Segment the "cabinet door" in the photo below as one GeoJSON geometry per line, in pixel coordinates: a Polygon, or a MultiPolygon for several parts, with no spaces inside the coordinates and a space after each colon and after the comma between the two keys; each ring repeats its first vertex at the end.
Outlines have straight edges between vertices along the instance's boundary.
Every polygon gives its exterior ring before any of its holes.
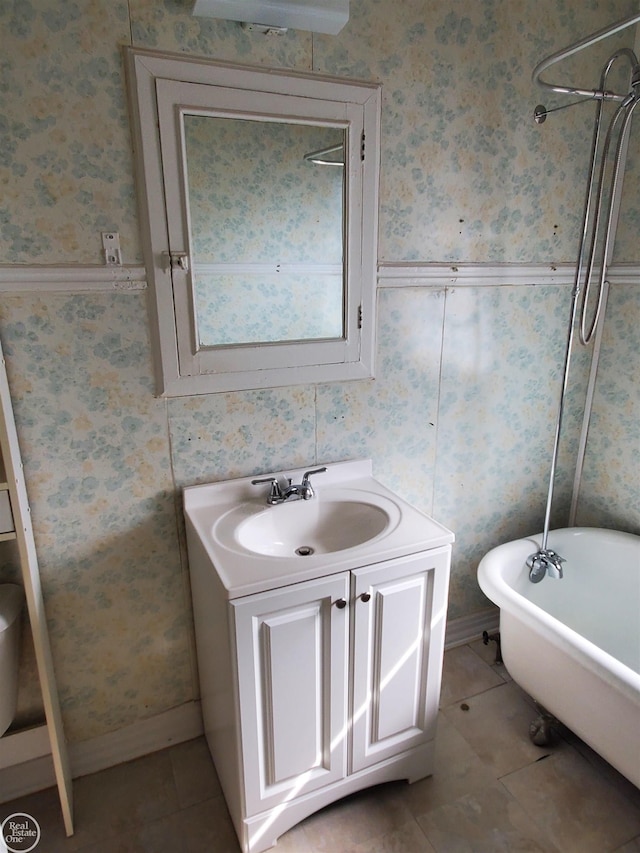
{"type": "Polygon", "coordinates": [[[247,814],[252,814],[283,803],[341,778],[346,774],[348,627],[348,599],[349,577],[346,573],[333,577],[299,584],[232,602],[237,650],[239,711],[241,720],[242,756],[247,814]]]}
{"type": "Polygon", "coordinates": [[[352,724],[353,732],[352,773],[434,738],[438,710],[447,601],[450,548],[444,547],[353,572],[353,609],[354,629],[353,663],[354,669],[352,724]]]}

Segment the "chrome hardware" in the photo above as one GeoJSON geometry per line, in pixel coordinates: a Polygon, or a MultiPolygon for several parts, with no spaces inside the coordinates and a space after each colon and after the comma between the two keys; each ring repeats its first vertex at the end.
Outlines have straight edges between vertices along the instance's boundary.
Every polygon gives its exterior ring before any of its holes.
{"type": "Polygon", "coordinates": [[[339,598],[335,603],[337,608],[339,609],[343,609],[347,606],[347,601],[343,598],[339,598]]]}
{"type": "MultiPolygon", "coordinates": [[[[598,100],[593,131],[586,192],[565,349],[563,375],[557,414],[542,538],[539,551],[527,559],[531,582],[539,582],[547,573],[556,578],[562,577],[562,559],[547,550],[553,496],[565,407],[569,386],[571,357],[574,350],[574,332],[583,346],[589,345],[601,324],[600,320],[608,292],[607,272],[613,253],[632,116],[640,101],[640,92],[635,88],[640,81],[640,62],[631,48],[619,48],[602,67],[599,90],[584,90],[571,87],[560,87],[546,82],[539,76],[550,66],[621,30],[640,22],[640,13],[596,33],[547,58],[534,69],[533,80],[548,89],[557,92],[594,98],[598,100]],[[630,66],[630,90],[626,93],[612,93],[605,89],[609,73],[619,59],[626,59],[630,66]],[[620,101],[618,107],[608,121],[604,142],[600,142],[604,115],[603,106],[607,100],[620,101]],[[597,293],[589,297],[594,275],[597,280],[597,293]]],[[[569,527],[575,524],[578,490],[574,489],[574,494],[569,513],[569,527]]],[[[550,111],[540,105],[534,111],[534,120],[540,124],[550,111]]],[[[575,471],[580,472],[583,459],[581,452],[575,471]]]]}
{"type": "Polygon", "coordinates": [[[313,475],[325,472],[328,468],[323,467],[311,470],[304,473],[301,484],[292,484],[291,479],[283,477],[271,477],[251,480],[253,485],[270,483],[271,487],[267,502],[270,506],[293,500],[303,499],[308,500],[312,498],[315,493],[311,485],[309,478],[313,475]]]}
{"type": "Polygon", "coordinates": [[[541,581],[546,574],[555,579],[563,579],[563,573],[562,564],[566,561],[552,550],[548,549],[541,549],[537,552],[529,556],[526,561],[526,564],[529,569],[529,580],[533,583],[537,583],[541,581]]]}
{"type": "Polygon", "coordinates": [[[314,491],[309,480],[310,476],[317,474],[327,472],[327,467],[322,467],[305,472],[303,476],[302,482],[299,488],[300,492],[299,493],[303,499],[308,500],[314,496],[314,491]]]}
{"type": "Polygon", "coordinates": [[[290,485],[290,481],[285,478],[271,477],[265,478],[255,479],[251,481],[252,485],[267,484],[271,484],[269,495],[266,502],[270,505],[282,503],[285,499],[284,494],[290,485]]]}
{"type": "Polygon", "coordinates": [[[365,603],[369,601],[371,597],[370,593],[366,592],[363,592],[360,597],[361,601],[365,603]]]}
{"type": "Polygon", "coordinates": [[[583,99],[566,104],[549,109],[548,109],[542,104],[537,105],[534,110],[534,119],[535,123],[540,124],[544,123],[548,114],[574,106],[592,100],[592,98],[581,98],[583,99]]]}
{"type": "Polygon", "coordinates": [[[640,14],[636,10],[634,14],[592,34],[551,55],[537,65],[533,72],[532,78],[534,82],[554,92],[582,96],[594,99],[624,101],[626,93],[618,93],[605,91],[602,83],[599,89],[584,89],[571,86],[561,86],[542,80],[541,75],[553,65],[585,49],[607,37],[634,25],[640,21],[640,14]]]}

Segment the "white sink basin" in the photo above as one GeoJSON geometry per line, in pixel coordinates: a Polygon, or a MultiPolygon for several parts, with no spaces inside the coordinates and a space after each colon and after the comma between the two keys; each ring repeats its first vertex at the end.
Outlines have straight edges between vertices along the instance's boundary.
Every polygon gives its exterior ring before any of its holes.
{"type": "Polygon", "coordinates": [[[255,515],[240,522],[234,531],[235,539],[244,548],[255,553],[283,557],[308,557],[314,554],[327,554],[355,547],[367,542],[384,533],[392,523],[397,521],[398,510],[392,505],[385,507],[353,497],[347,493],[334,497],[317,497],[269,507],[255,515]]]}
{"type": "MultiPolygon", "coordinates": [[[[454,535],[374,479],[370,460],[329,464],[326,472],[313,478],[314,498],[267,506],[268,487],[251,485],[251,477],[187,488],[183,492],[189,555],[206,555],[230,599],[283,585],[412,554],[451,543],[454,535]]],[[[297,483],[304,474],[303,470],[283,472],[297,483]]]]}

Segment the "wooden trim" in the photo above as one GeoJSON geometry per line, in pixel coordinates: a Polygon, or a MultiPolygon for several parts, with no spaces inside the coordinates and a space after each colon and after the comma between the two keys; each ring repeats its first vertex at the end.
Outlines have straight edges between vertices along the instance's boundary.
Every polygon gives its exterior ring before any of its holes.
{"type": "MultiPolygon", "coordinates": [[[[572,264],[494,264],[391,263],[378,265],[378,287],[456,287],[542,285],[550,284],[573,285],[576,267],[572,264]]],[[[609,270],[608,280],[613,284],[640,284],[640,265],[620,264],[612,266],[609,270]]]]}
{"type": "MultiPolygon", "coordinates": [[[[43,724],[22,730],[8,733],[0,737],[0,771],[18,764],[31,761],[51,754],[51,748],[47,724],[43,724]]],[[[4,790],[4,786],[0,784],[0,789],[4,790]]]]}
{"type": "Polygon", "coordinates": [[[45,265],[22,266],[18,265],[1,265],[0,270],[0,293],[19,294],[25,292],[58,292],[65,293],[103,291],[137,291],[146,289],[146,271],[144,266],[121,267],[117,266],[93,266],[71,265],[67,266],[45,265]]]}
{"type": "MultiPolygon", "coordinates": [[[[378,264],[378,287],[417,287],[506,286],[556,284],[573,285],[575,267],[571,264],[489,264],[408,263],[400,262],[378,264]]],[[[147,289],[145,266],[140,265],[117,267],[71,265],[67,266],[47,265],[0,265],[0,292],[15,295],[26,292],[57,292],[61,293],[122,291],[135,292],[147,289]]],[[[640,285],[640,264],[617,264],[610,267],[608,279],[611,284],[623,284],[640,285]]]]}

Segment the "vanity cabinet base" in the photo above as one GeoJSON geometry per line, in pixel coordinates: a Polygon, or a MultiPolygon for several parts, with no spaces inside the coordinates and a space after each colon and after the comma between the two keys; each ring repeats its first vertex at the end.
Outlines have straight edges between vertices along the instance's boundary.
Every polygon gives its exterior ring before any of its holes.
{"type": "MultiPolygon", "coordinates": [[[[206,738],[243,853],[261,853],[276,844],[278,837],[318,810],[356,791],[391,781],[416,781],[433,774],[453,534],[385,489],[370,476],[370,463],[348,462],[328,468],[326,506],[335,492],[343,495],[343,504],[385,506],[390,530],[366,545],[297,558],[243,551],[232,536],[224,541],[218,537],[220,524],[237,531],[246,520],[278,512],[281,507],[265,508],[247,497],[244,490],[252,488],[250,479],[185,490],[185,517],[203,719],[206,738]]],[[[314,507],[322,507],[323,494],[319,487],[315,501],[297,504],[314,527],[314,507]]]]}
{"type": "Polygon", "coordinates": [[[451,548],[447,546],[227,601],[218,580],[206,565],[200,544],[190,539],[192,589],[205,733],[243,853],[261,853],[274,845],[280,835],[326,805],[364,788],[395,780],[416,781],[433,774],[435,737],[441,679],[445,620],[451,548]]]}
{"type": "Polygon", "coordinates": [[[363,789],[387,782],[402,780],[412,783],[433,774],[434,766],[435,740],[433,740],[407,752],[381,762],[376,766],[351,775],[305,796],[284,803],[280,806],[238,822],[235,827],[243,853],[262,853],[274,846],[281,835],[312,814],[340,799],[363,789]]]}

